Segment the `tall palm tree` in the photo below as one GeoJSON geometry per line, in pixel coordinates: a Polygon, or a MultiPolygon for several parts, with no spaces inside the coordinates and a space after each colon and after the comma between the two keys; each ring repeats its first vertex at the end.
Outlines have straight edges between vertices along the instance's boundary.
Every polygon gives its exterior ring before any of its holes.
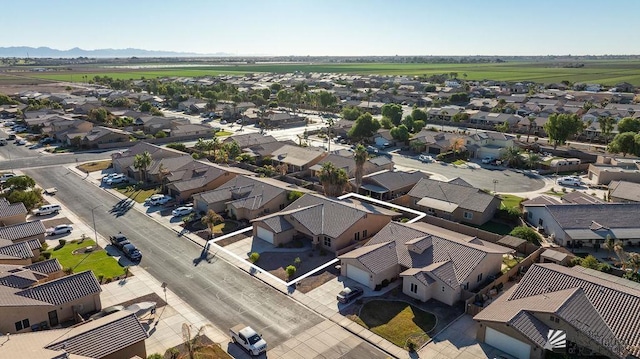
{"type": "Polygon", "coordinates": [[[628,258],[627,263],[628,261],[628,266],[632,269],[633,273],[640,273],[640,254],[638,253],[632,252],[628,254],[628,258]]]}
{"type": "Polygon", "coordinates": [[[325,162],[322,166],[322,168],[319,175],[319,179],[323,186],[326,195],[332,197],[336,197],[342,194],[348,182],[348,175],[344,169],[335,167],[332,162],[325,162]]]}
{"type": "Polygon", "coordinates": [[[354,158],[356,167],[355,168],[355,179],[356,193],[358,193],[362,183],[363,174],[364,170],[364,165],[369,158],[368,153],[366,149],[362,144],[358,144],[354,151],[354,158]]]}
{"type": "Polygon", "coordinates": [[[528,118],[529,123],[526,142],[528,143],[529,141],[530,135],[532,131],[533,127],[535,123],[536,117],[532,115],[528,116],[528,118]]]}
{"type": "Polygon", "coordinates": [[[135,155],[134,160],[134,168],[140,172],[140,177],[142,181],[146,182],[147,178],[147,173],[146,173],[148,166],[152,163],[152,158],[151,154],[147,151],[143,152],[143,153],[135,155]]]}
{"type": "Polygon", "coordinates": [[[520,148],[513,146],[502,149],[500,155],[501,160],[507,164],[512,167],[517,167],[521,164],[522,160],[520,153],[520,148]]]}
{"type": "Polygon", "coordinates": [[[527,166],[531,169],[536,169],[540,160],[540,156],[538,154],[534,153],[529,153],[529,154],[527,157],[527,166]]]}
{"type": "MultiPolygon", "coordinates": [[[[186,323],[182,323],[182,330],[183,342],[186,353],[179,356],[179,359],[192,359],[201,358],[200,351],[206,348],[211,346],[202,342],[202,338],[204,334],[205,329],[209,327],[212,328],[212,325],[206,324],[198,328],[194,335],[192,332],[192,325],[186,323]]],[[[212,345],[218,345],[217,343],[212,345]]]]}
{"type": "Polygon", "coordinates": [[[607,234],[604,245],[607,250],[609,254],[614,251],[615,251],[615,240],[610,236],[612,235],[607,234]]]}
{"type": "Polygon", "coordinates": [[[619,259],[622,266],[622,269],[626,270],[627,260],[627,254],[624,250],[624,245],[622,241],[618,240],[617,240],[614,245],[614,250],[619,259]]]}
{"type": "Polygon", "coordinates": [[[212,210],[208,210],[206,214],[202,217],[201,222],[209,228],[210,234],[210,238],[212,238],[214,234],[213,232],[216,225],[223,222],[224,220],[221,216],[214,211],[212,210]]]}

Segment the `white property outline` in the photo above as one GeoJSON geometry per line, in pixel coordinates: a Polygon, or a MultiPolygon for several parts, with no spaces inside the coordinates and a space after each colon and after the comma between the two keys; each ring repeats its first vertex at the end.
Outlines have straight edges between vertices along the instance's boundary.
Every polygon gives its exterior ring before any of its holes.
{"type": "MultiPolygon", "coordinates": [[[[339,262],[338,257],[320,266],[289,282],[286,282],[274,275],[254,264],[249,262],[227,249],[215,243],[218,241],[253,230],[253,226],[251,226],[207,241],[208,248],[212,243],[218,247],[218,251],[222,251],[228,255],[247,265],[252,269],[256,271],[256,274],[262,273],[279,283],[287,287],[294,285],[301,280],[306,278],[324,269],[329,266],[339,262]]],[[[419,221],[427,215],[426,213],[395,204],[382,201],[355,193],[349,193],[336,198],[341,200],[352,197],[355,197],[364,201],[373,202],[374,204],[396,209],[416,215],[416,217],[406,222],[407,223],[413,223],[419,221]]]]}

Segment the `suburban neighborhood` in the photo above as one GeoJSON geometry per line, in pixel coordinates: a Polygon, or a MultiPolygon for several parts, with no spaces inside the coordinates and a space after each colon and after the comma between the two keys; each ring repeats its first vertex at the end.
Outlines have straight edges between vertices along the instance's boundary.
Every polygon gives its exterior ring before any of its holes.
{"type": "Polygon", "coordinates": [[[119,80],[97,76],[76,84],[27,86],[0,95],[0,358],[243,358],[251,356],[274,358],[640,358],[640,216],[640,95],[632,84],[550,83],[467,80],[466,74],[449,73],[437,76],[369,75],[294,72],[119,80]]]}

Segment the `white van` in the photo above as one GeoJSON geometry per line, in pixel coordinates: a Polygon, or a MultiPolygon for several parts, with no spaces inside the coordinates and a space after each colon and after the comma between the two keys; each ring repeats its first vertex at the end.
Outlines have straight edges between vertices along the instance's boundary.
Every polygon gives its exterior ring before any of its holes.
{"type": "Polygon", "coordinates": [[[34,214],[39,216],[44,215],[48,215],[53,213],[58,214],[61,209],[60,205],[55,204],[52,204],[48,205],[44,205],[34,211],[34,214]]]}

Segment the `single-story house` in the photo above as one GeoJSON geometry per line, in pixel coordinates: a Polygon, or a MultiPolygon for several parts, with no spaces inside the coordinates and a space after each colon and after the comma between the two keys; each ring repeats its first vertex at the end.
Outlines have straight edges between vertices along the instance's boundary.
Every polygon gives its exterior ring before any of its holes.
{"type": "Polygon", "coordinates": [[[524,216],[527,222],[536,227],[559,244],[565,246],[582,245],[586,246],[603,245],[608,235],[615,240],[627,241],[631,244],[640,245],[640,222],[637,214],[640,209],[640,203],[614,203],[592,204],[532,204],[524,203],[524,216]]]}
{"type": "Polygon", "coordinates": [[[253,220],[253,236],[266,241],[276,246],[289,242],[295,238],[310,240],[315,247],[320,247],[335,253],[340,254],[362,244],[391,221],[392,217],[400,215],[398,213],[350,199],[339,200],[316,194],[307,193],[279,212],[253,220]]]}
{"type": "Polygon", "coordinates": [[[0,226],[6,226],[14,224],[26,222],[26,218],[27,212],[26,208],[22,202],[13,203],[12,205],[9,201],[4,198],[0,198],[0,226]]]}
{"type": "Polygon", "coordinates": [[[591,182],[595,184],[601,184],[608,185],[611,181],[622,180],[636,183],[640,183],[640,161],[630,159],[610,157],[608,156],[598,156],[595,163],[590,163],[588,170],[588,177],[591,182]]]}
{"type": "Polygon", "coordinates": [[[38,239],[30,239],[26,241],[17,242],[13,242],[10,240],[0,238],[0,264],[19,265],[29,265],[38,260],[40,255],[42,246],[38,239]]]}
{"type": "Polygon", "coordinates": [[[609,192],[608,197],[611,202],[620,202],[625,203],[636,202],[640,202],[640,183],[636,183],[624,181],[612,181],[609,185],[609,192]]]}
{"type": "Polygon", "coordinates": [[[511,249],[422,222],[406,223],[390,222],[363,246],[339,256],[341,263],[341,274],[373,289],[379,288],[383,282],[390,282],[401,276],[403,283],[402,288],[404,293],[411,297],[422,301],[426,301],[433,298],[448,305],[452,305],[462,299],[463,290],[474,290],[486,282],[490,276],[500,273],[503,255],[514,251],[511,249]]]}
{"type": "Polygon", "coordinates": [[[443,182],[425,178],[420,180],[408,193],[409,201],[408,206],[415,209],[426,212],[427,214],[458,222],[464,222],[476,225],[481,225],[492,219],[495,213],[500,206],[501,200],[498,196],[493,195],[471,186],[467,184],[460,184],[452,182],[443,182]]]}
{"type": "MultiPolygon", "coordinates": [[[[397,171],[384,170],[363,176],[362,180],[362,184],[359,189],[358,193],[366,195],[383,200],[390,200],[407,193],[415,186],[420,179],[429,178],[428,174],[418,171],[407,172],[403,171],[397,171]]],[[[353,179],[349,181],[355,191],[355,180],[353,179]]]]}
{"type": "Polygon", "coordinates": [[[17,242],[27,241],[31,239],[38,239],[41,244],[45,242],[46,229],[40,220],[31,221],[22,223],[16,223],[8,226],[0,227],[0,238],[17,242]]]}
{"type": "Polygon", "coordinates": [[[612,358],[629,358],[640,357],[640,330],[633,330],[640,322],[640,291],[636,283],[611,275],[579,266],[569,268],[553,263],[533,264],[526,272],[520,282],[499,296],[473,318],[479,323],[476,339],[519,359],[541,359],[546,357],[548,347],[563,344],[570,357],[582,355],[612,358]]]}
{"type": "Polygon", "coordinates": [[[326,156],[326,152],[319,148],[313,147],[301,147],[290,145],[285,145],[274,151],[271,155],[271,160],[274,167],[281,166],[287,166],[287,172],[298,172],[308,170],[314,165],[321,161],[326,156]]]}
{"type": "Polygon", "coordinates": [[[233,167],[227,167],[201,161],[194,161],[187,169],[182,168],[170,174],[167,178],[169,183],[166,186],[168,194],[180,202],[186,201],[192,194],[213,190],[232,179],[239,174],[251,175],[252,172],[233,167]]]}

